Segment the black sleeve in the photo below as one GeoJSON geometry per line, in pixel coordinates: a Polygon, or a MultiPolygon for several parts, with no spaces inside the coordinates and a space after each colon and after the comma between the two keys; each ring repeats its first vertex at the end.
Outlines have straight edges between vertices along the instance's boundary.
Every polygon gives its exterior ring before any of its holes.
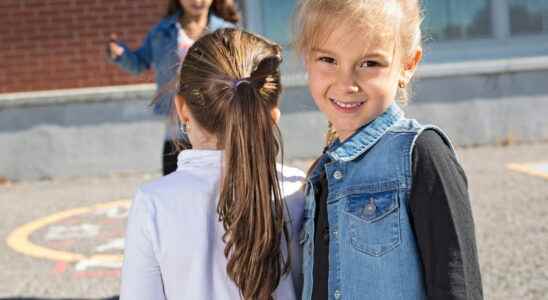
{"type": "Polygon", "coordinates": [[[478,261],[473,221],[465,173],[459,164],[454,154],[441,137],[434,130],[426,130],[417,139],[413,153],[413,179],[409,205],[411,214],[411,220],[413,225],[424,270],[426,288],[428,299],[483,299],[480,271],[478,261]]]}

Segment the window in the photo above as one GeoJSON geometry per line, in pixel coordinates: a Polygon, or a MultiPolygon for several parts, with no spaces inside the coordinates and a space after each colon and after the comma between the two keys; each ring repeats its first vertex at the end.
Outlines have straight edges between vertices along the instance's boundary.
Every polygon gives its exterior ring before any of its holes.
{"type": "Polygon", "coordinates": [[[510,29],[511,35],[536,34],[542,33],[547,34],[548,32],[548,1],[544,0],[509,0],[510,20],[510,29]]]}
{"type": "Polygon", "coordinates": [[[293,14],[296,4],[296,0],[262,0],[263,33],[265,36],[283,45],[288,45],[291,40],[291,29],[293,14]]]}
{"type": "MultiPolygon", "coordinates": [[[[435,41],[454,40],[459,40],[479,38],[487,38],[492,36],[491,0],[424,0],[425,20],[424,24],[425,36],[435,41]]],[[[262,0],[260,15],[261,14],[262,30],[264,35],[284,45],[288,45],[291,40],[291,23],[296,3],[296,0],[262,0]]],[[[539,3],[546,0],[534,0],[526,2],[534,2],[539,3]]],[[[518,3],[524,2],[522,0],[508,0],[518,3]]],[[[518,21],[522,16],[517,16],[518,21]]]]}
{"type": "Polygon", "coordinates": [[[490,0],[447,0],[443,1],[437,0],[424,0],[424,4],[425,18],[423,28],[426,37],[435,41],[471,39],[476,38],[491,37],[491,9],[490,0]]]}
{"type": "MultiPolygon", "coordinates": [[[[474,39],[493,39],[502,40],[521,35],[541,35],[548,34],[548,0],[422,0],[425,17],[423,25],[423,30],[426,40],[434,42],[473,40],[474,39]]],[[[291,38],[291,26],[293,15],[297,0],[240,0],[250,6],[249,17],[253,19],[253,24],[252,28],[260,32],[267,37],[285,46],[289,45],[291,38]]]]}

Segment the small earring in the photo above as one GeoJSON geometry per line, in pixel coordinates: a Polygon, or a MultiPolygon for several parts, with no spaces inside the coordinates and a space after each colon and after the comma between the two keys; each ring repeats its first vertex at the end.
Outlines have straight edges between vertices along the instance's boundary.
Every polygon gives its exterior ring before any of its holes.
{"type": "Polygon", "coordinates": [[[407,86],[406,85],[405,81],[401,80],[398,82],[398,87],[402,89],[403,89],[407,86]]]}
{"type": "Polygon", "coordinates": [[[180,125],[180,129],[181,131],[184,135],[188,135],[189,131],[190,131],[191,127],[189,123],[183,123],[180,125]]]}

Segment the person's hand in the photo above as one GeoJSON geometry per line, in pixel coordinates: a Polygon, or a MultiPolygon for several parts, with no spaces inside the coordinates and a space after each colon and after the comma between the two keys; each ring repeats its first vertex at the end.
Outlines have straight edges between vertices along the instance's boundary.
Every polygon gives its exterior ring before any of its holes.
{"type": "Polygon", "coordinates": [[[124,52],[124,48],[118,45],[118,38],[116,34],[114,33],[113,32],[110,36],[109,47],[109,52],[112,60],[113,59],[114,60],[121,56],[124,52]]]}

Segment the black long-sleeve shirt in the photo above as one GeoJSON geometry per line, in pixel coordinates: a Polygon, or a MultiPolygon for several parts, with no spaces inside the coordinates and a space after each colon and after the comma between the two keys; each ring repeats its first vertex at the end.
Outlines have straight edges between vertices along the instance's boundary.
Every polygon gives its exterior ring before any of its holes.
{"type": "MultiPolygon", "coordinates": [[[[466,176],[453,153],[438,134],[431,130],[426,130],[418,138],[414,148],[412,172],[413,180],[409,202],[411,222],[415,233],[424,273],[424,280],[428,299],[483,299],[481,279],[475,240],[474,226],[468,193],[466,176]]],[[[322,174],[316,196],[317,202],[315,215],[314,252],[314,265],[313,300],[328,299],[329,239],[327,212],[327,185],[325,174],[322,174]]]]}

